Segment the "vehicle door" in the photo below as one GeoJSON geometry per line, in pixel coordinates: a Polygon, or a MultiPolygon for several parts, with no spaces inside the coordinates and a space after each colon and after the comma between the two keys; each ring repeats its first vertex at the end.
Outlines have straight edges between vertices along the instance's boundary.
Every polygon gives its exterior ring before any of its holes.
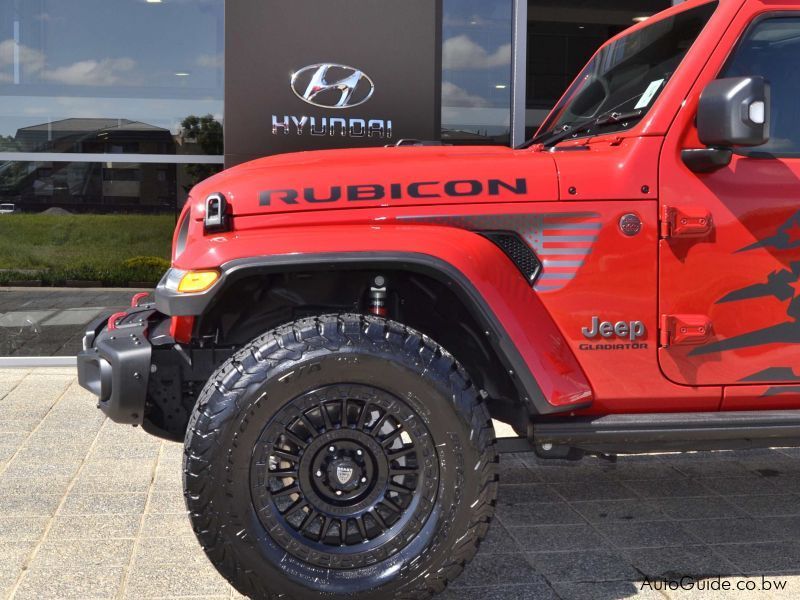
{"type": "Polygon", "coordinates": [[[674,382],[693,386],[726,385],[722,408],[800,407],[800,222],[800,12],[797,6],[755,1],[744,5],[702,72],[666,138],[660,166],[661,223],[659,293],[661,322],[659,360],[663,373],[674,382]],[[682,160],[681,150],[700,147],[695,121],[698,99],[704,87],[715,78],[761,76],[770,84],[770,140],[761,146],[735,149],[729,165],[709,173],[692,172],[682,160]]]}

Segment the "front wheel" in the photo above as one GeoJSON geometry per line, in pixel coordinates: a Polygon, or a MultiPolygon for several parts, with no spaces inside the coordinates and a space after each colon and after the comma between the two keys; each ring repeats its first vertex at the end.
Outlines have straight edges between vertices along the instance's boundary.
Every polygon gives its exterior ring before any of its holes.
{"type": "Polygon", "coordinates": [[[195,532],[214,565],[240,592],[254,598],[303,600],[317,598],[427,598],[444,589],[474,555],[492,517],[497,493],[494,435],[491,420],[477,390],[452,356],[424,335],[397,323],[374,317],[348,314],[302,319],[256,338],[221,367],[202,391],[189,424],[185,444],[184,477],[185,496],[195,532]]]}

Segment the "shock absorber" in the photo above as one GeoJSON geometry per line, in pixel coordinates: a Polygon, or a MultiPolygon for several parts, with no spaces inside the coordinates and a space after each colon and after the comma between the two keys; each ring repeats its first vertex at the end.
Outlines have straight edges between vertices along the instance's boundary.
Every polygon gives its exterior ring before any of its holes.
{"type": "Polygon", "coordinates": [[[374,278],[372,287],[370,288],[369,301],[369,312],[374,315],[384,317],[387,315],[386,297],[387,297],[386,281],[384,277],[379,275],[374,278]]]}

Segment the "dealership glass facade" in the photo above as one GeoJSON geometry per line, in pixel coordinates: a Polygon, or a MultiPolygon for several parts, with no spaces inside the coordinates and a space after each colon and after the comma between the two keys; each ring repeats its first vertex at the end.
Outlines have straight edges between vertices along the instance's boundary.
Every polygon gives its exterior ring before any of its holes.
{"type": "MultiPolygon", "coordinates": [[[[192,185],[223,168],[223,108],[224,0],[0,0],[0,285],[103,284],[145,283],[168,257],[168,239],[159,245],[125,244],[100,257],[80,236],[100,217],[108,231],[154,233],[170,228],[192,185]],[[86,255],[73,252],[83,244],[86,255]]],[[[442,43],[442,139],[449,143],[513,144],[530,135],[598,44],[636,21],[670,5],[664,0],[443,0],[442,43]]],[[[126,295],[100,294],[87,301],[41,288],[35,295],[24,291],[0,291],[0,356],[74,355],[83,323],[126,295]],[[57,336],[50,335],[57,327],[66,328],[57,336]]]]}
{"type": "Polygon", "coordinates": [[[512,27],[513,0],[444,0],[443,10],[442,53],[442,140],[449,141],[509,144],[510,136],[512,57],[512,27]]]}
{"type": "Polygon", "coordinates": [[[443,0],[442,140],[454,143],[509,144],[530,137],[580,69],[603,42],[635,23],[681,0],[501,0],[443,0]],[[518,134],[511,136],[515,109],[523,113],[518,134]],[[511,96],[516,87],[523,89],[522,102],[515,107],[511,96]],[[516,69],[513,58],[516,52],[527,57],[516,69]]]}
{"type": "MultiPolygon", "coordinates": [[[[205,164],[206,168],[189,168],[197,176],[217,171],[222,160],[224,0],[0,0],[0,200],[35,212],[48,202],[76,213],[115,210],[152,212],[185,198],[187,181],[165,165],[205,164]],[[137,162],[135,155],[145,155],[147,162],[137,162]]],[[[530,134],[598,45],[634,22],[668,6],[671,0],[523,0],[443,0],[442,45],[442,138],[453,143],[511,143],[512,93],[514,86],[525,85],[526,134],[530,134]],[[527,62],[520,81],[513,68],[515,18],[526,20],[527,62]]]]}
{"type": "Polygon", "coordinates": [[[159,2],[140,0],[1,0],[0,5],[0,161],[0,198],[21,210],[38,212],[50,206],[77,212],[175,212],[194,173],[214,170],[181,165],[218,165],[222,162],[223,56],[223,0],[176,0],[159,2]]]}

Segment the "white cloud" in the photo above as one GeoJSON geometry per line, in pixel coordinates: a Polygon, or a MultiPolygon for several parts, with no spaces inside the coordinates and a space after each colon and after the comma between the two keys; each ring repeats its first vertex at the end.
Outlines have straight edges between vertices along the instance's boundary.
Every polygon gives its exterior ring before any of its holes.
{"type": "Polygon", "coordinates": [[[223,55],[219,54],[215,55],[210,55],[204,54],[197,57],[196,64],[201,67],[215,69],[224,67],[224,59],[223,55]]]}
{"type": "MultiPolygon", "coordinates": [[[[41,80],[54,82],[70,85],[82,85],[105,86],[119,84],[135,68],[136,62],[129,58],[106,58],[98,60],[90,59],[76,62],[69,65],[55,68],[48,68],[45,54],[38,50],[21,44],[17,44],[12,38],[0,42],[0,69],[8,69],[14,65],[16,52],[23,71],[28,75],[37,74],[41,80]]],[[[12,81],[12,75],[7,71],[0,73],[0,82],[6,83],[12,81]]]]}
{"type": "Polygon", "coordinates": [[[474,69],[478,70],[510,65],[512,53],[511,44],[504,44],[491,54],[483,47],[469,38],[465,33],[445,40],[443,47],[443,69],[462,70],[474,69]]]}
{"type": "Polygon", "coordinates": [[[136,68],[136,62],[129,58],[106,58],[101,60],[89,60],[79,61],[67,66],[44,71],[41,75],[42,79],[68,85],[103,86],[115,85],[123,81],[125,74],[136,68]]]}
{"type": "Polygon", "coordinates": [[[45,55],[40,51],[21,44],[17,45],[13,39],[8,39],[0,42],[0,68],[14,65],[15,55],[15,48],[18,53],[20,65],[28,72],[37,72],[44,68],[45,64],[45,55]]]}
{"type": "Polygon", "coordinates": [[[450,107],[484,108],[489,106],[489,102],[485,98],[475,95],[470,94],[462,88],[450,82],[442,82],[442,101],[443,105],[450,107]]]}

